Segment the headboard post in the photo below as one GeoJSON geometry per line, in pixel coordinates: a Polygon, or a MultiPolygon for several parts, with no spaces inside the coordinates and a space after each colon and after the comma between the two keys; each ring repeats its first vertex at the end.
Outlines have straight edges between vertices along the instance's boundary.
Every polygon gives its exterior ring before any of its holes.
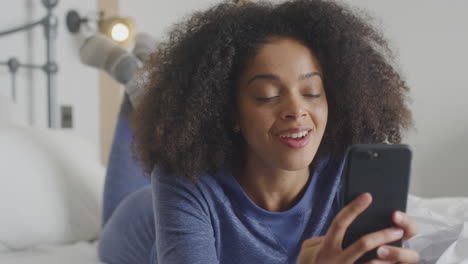
{"type": "MultiPolygon", "coordinates": [[[[100,124],[100,155],[102,164],[107,167],[108,160],[118,113],[122,98],[122,89],[119,83],[111,78],[107,73],[100,71],[99,74],[99,86],[100,124]]],[[[106,16],[114,16],[118,15],[118,0],[98,0],[98,10],[105,12],[106,16]]]]}

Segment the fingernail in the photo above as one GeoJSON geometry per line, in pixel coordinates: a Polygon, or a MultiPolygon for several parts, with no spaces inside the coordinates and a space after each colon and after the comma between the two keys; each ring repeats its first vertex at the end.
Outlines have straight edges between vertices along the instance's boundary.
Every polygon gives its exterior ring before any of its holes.
{"type": "Polygon", "coordinates": [[[403,235],[403,230],[399,228],[395,228],[391,230],[391,235],[397,237],[399,237],[403,235]]]}
{"type": "Polygon", "coordinates": [[[381,257],[385,257],[389,256],[390,252],[386,247],[379,247],[377,251],[377,254],[381,257]]]}
{"type": "Polygon", "coordinates": [[[395,216],[395,220],[400,223],[402,222],[404,217],[402,213],[401,212],[397,212],[395,216]]]}
{"type": "Polygon", "coordinates": [[[358,204],[361,205],[367,204],[368,202],[369,197],[367,197],[371,195],[368,193],[364,193],[366,194],[361,194],[363,195],[359,196],[358,200],[358,204]]]}

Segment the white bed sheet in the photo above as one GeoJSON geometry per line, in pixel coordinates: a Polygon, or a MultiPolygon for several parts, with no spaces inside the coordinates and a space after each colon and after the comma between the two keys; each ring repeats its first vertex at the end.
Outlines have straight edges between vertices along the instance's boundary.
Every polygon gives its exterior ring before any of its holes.
{"type": "Polygon", "coordinates": [[[4,252],[0,253],[0,264],[102,264],[98,259],[97,252],[97,241],[94,242],[79,242],[74,244],[60,245],[46,245],[33,248],[27,250],[4,252]]]}
{"type": "Polygon", "coordinates": [[[443,197],[430,199],[417,197],[410,195],[408,202],[408,213],[418,224],[419,234],[410,240],[410,247],[415,249],[420,253],[421,257],[420,264],[468,264],[468,197],[443,197]]]}
{"type": "MultiPolygon", "coordinates": [[[[410,241],[411,248],[415,248],[421,255],[421,259],[420,264],[468,264],[468,198],[464,197],[456,198],[447,198],[425,199],[410,195],[408,202],[408,214],[412,216],[418,224],[420,233],[410,241]]],[[[83,264],[103,264],[98,260],[97,251],[97,241],[93,242],[81,242],[73,244],[63,245],[45,245],[22,251],[9,251],[0,247],[0,264],[83,264]]]]}

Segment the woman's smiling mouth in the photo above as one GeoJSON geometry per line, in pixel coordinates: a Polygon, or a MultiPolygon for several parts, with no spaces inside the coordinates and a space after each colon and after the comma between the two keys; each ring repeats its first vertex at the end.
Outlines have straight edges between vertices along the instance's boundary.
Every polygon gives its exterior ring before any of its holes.
{"type": "Polygon", "coordinates": [[[310,139],[312,129],[308,128],[294,128],[296,129],[292,129],[281,132],[278,136],[278,139],[287,146],[291,148],[301,148],[307,145],[310,139]]]}

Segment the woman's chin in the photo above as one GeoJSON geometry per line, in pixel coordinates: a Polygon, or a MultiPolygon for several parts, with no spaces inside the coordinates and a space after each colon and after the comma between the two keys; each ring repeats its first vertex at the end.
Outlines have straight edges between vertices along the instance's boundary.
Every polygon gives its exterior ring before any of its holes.
{"type": "Polygon", "coordinates": [[[306,159],[308,160],[299,160],[283,161],[278,164],[281,169],[288,171],[296,171],[303,170],[309,167],[312,161],[313,160],[306,159]]]}
{"type": "Polygon", "coordinates": [[[290,171],[296,171],[305,169],[309,167],[312,162],[314,157],[316,153],[316,149],[310,150],[312,149],[308,149],[305,151],[300,152],[302,153],[293,153],[295,154],[288,153],[288,155],[282,155],[282,157],[277,157],[277,166],[285,170],[290,171]]]}

